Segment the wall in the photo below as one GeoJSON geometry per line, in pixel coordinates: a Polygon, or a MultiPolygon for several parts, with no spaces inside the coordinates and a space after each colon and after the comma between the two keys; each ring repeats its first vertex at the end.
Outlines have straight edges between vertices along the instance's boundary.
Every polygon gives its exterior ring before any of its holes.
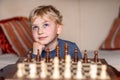
{"type": "Polygon", "coordinates": [[[81,34],[80,32],[81,40],[80,46],[84,49],[88,49],[91,50],[98,49],[100,45],[104,40],[108,34],[109,31],[112,26],[112,25],[114,21],[118,16],[120,4],[120,0],[80,0],[80,28],[81,26],[80,30],[81,34]]]}
{"type": "Polygon", "coordinates": [[[86,49],[89,50],[93,50],[98,49],[98,48],[103,41],[107,35],[114,21],[114,19],[118,17],[120,2],[119,0],[0,0],[0,19],[4,19],[9,18],[16,16],[26,16],[28,17],[30,11],[35,7],[39,5],[46,4],[51,4],[58,8],[61,12],[63,15],[63,31],[61,35],[59,36],[61,37],[64,39],[65,39],[76,42],[81,49],[82,50],[86,49]]]}

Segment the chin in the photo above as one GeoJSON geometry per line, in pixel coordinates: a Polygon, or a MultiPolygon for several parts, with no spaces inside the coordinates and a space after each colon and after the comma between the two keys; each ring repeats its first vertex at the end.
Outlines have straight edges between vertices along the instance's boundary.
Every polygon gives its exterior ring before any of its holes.
{"type": "Polygon", "coordinates": [[[38,41],[39,43],[45,45],[49,43],[50,42],[42,41],[38,41]]]}

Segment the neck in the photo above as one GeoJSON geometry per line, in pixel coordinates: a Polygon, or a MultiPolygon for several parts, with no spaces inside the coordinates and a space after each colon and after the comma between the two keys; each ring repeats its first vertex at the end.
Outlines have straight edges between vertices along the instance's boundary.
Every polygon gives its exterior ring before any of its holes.
{"type": "Polygon", "coordinates": [[[57,38],[51,42],[47,45],[46,45],[45,49],[48,48],[49,48],[50,51],[54,50],[58,44],[58,42],[57,38]]]}

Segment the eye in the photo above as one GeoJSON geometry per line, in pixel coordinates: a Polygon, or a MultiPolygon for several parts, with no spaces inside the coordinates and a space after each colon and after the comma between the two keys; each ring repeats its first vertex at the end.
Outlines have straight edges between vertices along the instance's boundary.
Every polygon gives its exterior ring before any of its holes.
{"type": "Polygon", "coordinates": [[[33,30],[38,30],[39,27],[37,26],[33,26],[33,30]]]}
{"type": "Polygon", "coordinates": [[[44,28],[48,27],[49,25],[50,24],[46,23],[42,26],[44,26],[44,28]]]}

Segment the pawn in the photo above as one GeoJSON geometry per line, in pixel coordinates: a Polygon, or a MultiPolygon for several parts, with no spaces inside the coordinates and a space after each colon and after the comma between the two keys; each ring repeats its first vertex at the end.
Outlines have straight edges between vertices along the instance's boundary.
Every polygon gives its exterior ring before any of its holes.
{"type": "Polygon", "coordinates": [[[59,66],[59,61],[58,57],[55,57],[54,60],[54,65],[53,70],[52,79],[56,79],[56,80],[60,79],[60,75],[59,66]]]}
{"type": "Polygon", "coordinates": [[[95,63],[99,62],[98,53],[98,51],[94,51],[94,61],[95,63]]]}
{"type": "Polygon", "coordinates": [[[29,73],[28,78],[34,79],[39,77],[37,74],[37,65],[35,63],[31,63],[30,65],[29,63],[29,73]]]}
{"type": "Polygon", "coordinates": [[[36,62],[40,62],[41,60],[41,56],[40,55],[39,48],[37,51],[36,62]]]}
{"type": "Polygon", "coordinates": [[[82,65],[81,61],[78,61],[77,66],[77,70],[76,74],[75,79],[80,80],[78,79],[83,79],[82,69],[82,65]]]}
{"type": "Polygon", "coordinates": [[[107,79],[107,66],[106,65],[102,65],[101,69],[100,78],[103,79],[107,79]]]}
{"type": "Polygon", "coordinates": [[[31,62],[32,56],[31,57],[32,51],[29,51],[27,57],[27,62],[31,62]]]}
{"type": "Polygon", "coordinates": [[[78,62],[78,50],[79,49],[75,48],[74,53],[74,62],[78,62]]]}
{"type": "Polygon", "coordinates": [[[87,50],[85,50],[84,53],[83,59],[83,63],[88,63],[88,61],[87,50]]]}
{"type": "Polygon", "coordinates": [[[43,79],[47,78],[47,65],[46,65],[44,60],[42,61],[41,62],[41,67],[40,78],[43,79]]]}
{"type": "Polygon", "coordinates": [[[25,74],[25,67],[23,63],[18,63],[17,66],[17,77],[19,78],[23,78],[25,74]]]}
{"type": "Polygon", "coordinates": [[[96,79],[97,77],[97,65],[96,64],[92,64],[91,66],[90,64],[90,75],[91,79],[96,79]]]}

